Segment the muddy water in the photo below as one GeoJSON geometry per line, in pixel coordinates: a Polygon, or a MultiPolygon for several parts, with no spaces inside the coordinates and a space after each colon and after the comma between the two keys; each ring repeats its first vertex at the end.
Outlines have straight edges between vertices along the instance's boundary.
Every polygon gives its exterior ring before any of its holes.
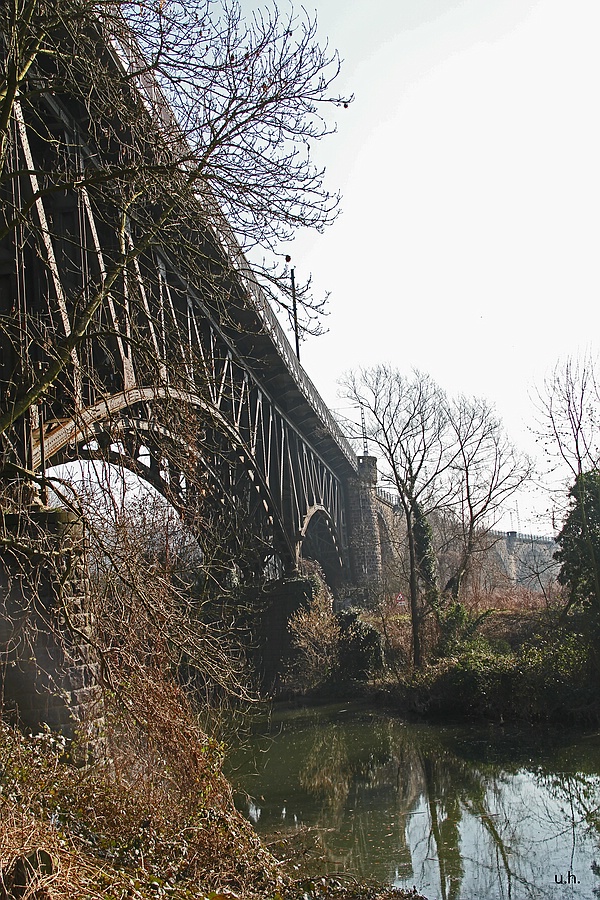
{"type": "Polygon", "coordinates": [[[260,833],[271,835],[309,829],[319,846],[327,873],[339,872],[417,888],[433,900],[480,900],[575,897],[590,900],[600,896],[600,733],[575,734],[555,729],[522,730],[498,726],[458,727],[406,724],[396,718],[349,705],[314,709],[280,711],[258,725],[249,744],[236,756],[232,779],[239,789],[238,804],[260,833]]]}

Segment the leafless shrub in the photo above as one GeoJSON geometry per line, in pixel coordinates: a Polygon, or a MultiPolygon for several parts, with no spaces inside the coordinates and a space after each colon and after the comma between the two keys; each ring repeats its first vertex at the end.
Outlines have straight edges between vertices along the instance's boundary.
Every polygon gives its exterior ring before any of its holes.
{"type": "Polygon", "coordinates": [[[166,759],[159,744],[130,742],[128,754],[122,742],[116,758],[84,767],[74,765],[68,756],[74,749],[47,731],[29,738],[0,725],[0,760],[2,767],[0,850],[0,896],[16,897],[10,891],[17,868],[28,865],[27,897],[48,900],[66,898],[95,900],[106,896],[133,896],[143,900],[164,891],[177,900],[226,889],[250,895],[278,886],[276,861],[264,850],[248,824],[234,810],[228,785],[220,772],[221,749],[200,732],[179,697],[168,697],[158,693],[157,702],[167,700],[172,725],[182,728],[181,747],[185,760],[166,759]],[[195,759],[190,769],[184,772],[182,768],[195,759]]]}
{"type": "Polygon", "coordinates": [[[316,573],[311,576],[314,585],[312,598],[307,608],[300,609],[290,620],[289,626],[295,655],[285,679],[287,686],[301,693],[306,693],[327,683],[338,668],[341,629],[333,610],[333,598],[323,578],[316,573]]]}

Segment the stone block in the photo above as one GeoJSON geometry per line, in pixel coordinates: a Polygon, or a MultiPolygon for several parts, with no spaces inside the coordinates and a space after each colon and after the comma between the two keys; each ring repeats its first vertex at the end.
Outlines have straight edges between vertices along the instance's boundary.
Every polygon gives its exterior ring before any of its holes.
{"type": "Polygon", "coordinates": [[[1,524],[15,535],[26,536],[33,551],[37,542],[46,552],[50,547],[59,561],[58,568],[51,569],[44,554],[21,559],[16,552],[5,552],[0,561],[0,673],[3,709],[8,715],[18,713],[21,724],[34,730],[45,724],[71,735],[77,721],[87,718],[89,705],[93,705],[93,717],[98,716],[99,688],[97,684],[98,667],[91,647],[82,636],[69,630],[63,608],[69,609],[68,620],[75,620],[83,635],[90,624],[86,616],[86,585],[84,569],[73,556],[83,546],[81,524],[72,513],[62,510],[32,510],[22,517],[4,515],[1,524]],[[74,567],[66,580],[60,574],[74,563],[74,567]]]}

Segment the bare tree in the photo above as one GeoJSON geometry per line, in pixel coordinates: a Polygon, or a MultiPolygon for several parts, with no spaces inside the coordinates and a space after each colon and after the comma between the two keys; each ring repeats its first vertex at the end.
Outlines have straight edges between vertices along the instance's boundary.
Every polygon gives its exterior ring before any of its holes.
{"type": "MultiPolygon", "coordinates": [[[[439,616],[444,595],[456,601],[475,553],[488,548],[493,541],[488,536],[499,508],[529,477],[530,463],[512,447],[497,416],[486,400],[462,397],[452,401],[429,376],[415,370],[409,378],[387,365],[347,376],[344,383],[345,395],[363,414],[366,438],[375,447],[383,462],[381,481],[397,491],[405,522],[408,552],[414,664],[422,663],[421,626],[425,609],[439,616]],[[442,592],[438,584],[439,570],[434,533],[441,534],[441,525],[454,549],[454,561],[442,592]]],[[[349,427],[357,440],[362,434],[362,424],[349,427]]]]}
{"type": "Polygon", "coordinates": [[[488,402],[481,398],[461,396],[449,404],[448,415],[449,438],[457,452],[451,469],[456,490],[452,504],[452,511],[457,527],[455,533],[460,549],[455,568],[448,580],[444,590],[455,599],[459,597],[461,586],[476,552],[486,553],[495,540],[490,534],[498,512],[504,503],[520,489],[531,475],[531,463],[525,455],[518,453],[507,437],[501,422],[488,402]]]}
{"type": "MultiPolygon", "coordinates": [[[[421,629],[425,608],[435,603],[438,594],[437,571],[431,530],[428,519],[434,509],[446,505],[453,496],[452,469],[457,457],[457,449],[448,443],[449,425],[446,395],[430,377],[415,370],[409,379],[390,366],[378,366],[346,377],[343,383],[344,396],[357,408],[363,410],[366,439],[372,444],[383,461],[382,481],[398,492],[406,527],[409,562],[409,580],[413,643],[413,660],[416,667],[422,664],[422,642],[421,629]]],[[[358,439],[362,436],[362,425],[351,426],[352,436],[358,439]]]]}
{"type": "Polygon", "coordinates": [[[333,131],[323,116],[327,105],[348,105],[349,99],[328,93],[339,71],[339,57],[318,44],[316,19],[292,11],[284,15],[273,4],[244,20],[239,5],[198,0],[193,3],[106,2],[102,0],[12,0],[4,6],[0,22],[4,46],[0,84],[2,161],[5,165],[10,124],[20,106],[42,95],[67,91],[90,115],[97,135],[107,132],[127,145],[119,160],[103,159],[100,171],[77,173],[64,168],[45,189],[56,190],[71,184],[112,180],[154,176],[156,183],[178,171],[200,192],[218,221],[224,216],[245,248],[257,244],[273,248],[283,239],[288,241],[297,227],[323,228],[335,217],[340,198],[324,187],[324,171],[311,162],[310,145],[333,131]]]}
{"type": "Polygon", "coordinates": [[[582,473],[600,467],[600,385],[596,374],[597,360],[588,354],[580,360],[570,358],[556,366],[551,376],[545,380],[543,387],[537,394],[538,432],[547,458],[554,473],[559,467],[567,469],[567,477],[570,482],[582,473]]]}
{"type": "Polygon", "coordinates": [[[553,474],[559,474],[561,496],[568,500],[562,529],[557,538],[559,549],[555,556],[561,566],[558,582],[569,588],[568,608],[574,603],[588,604],[597,611],[600,598],[600,556],[598,544],[598,474],[600,467],[600,385],[596,371],[598,362],[590,353],[579,360],[569,359],[557,365],[552,375],[538,394],[540,437],[553,474]]]}
{"type": "MultiPolygon", "coordinates": [[[[248,352],[259,360],[262,335],[273,317],[241,248],[259,245],[272,250],[301,225],[321,229],[335,218],[339,197],[324,188],[324,172],[312,163],[309,146],[331,132],[325,110],[350,102],[329,93],[340,61],[316,40],[316,21],[304,12],[282,15],[275,5],[245,20],[236,3],[119,3],[88,0],[11,0],[0,8],[0,164],[0,433],[3,483],[17,482],[31,494],[30,485],[42,481],[30,438],[69,420],[92,435],[100,413],[108,423],[89,451],[118,462],[111,434],[118,430],[117,396],[139,396],[162,431],[153,449],[154,475],[159,476],[161,455],[172,460],[171,499],[176,503],[177,484],[206,495],[199,463],[223,480],[234,465],[224,449],[231,436],[220,403],[231,408],[242,399],[233,396],[228,341],[244,333],[248,352]]],[[[136,415],[129,415],[129,435],[121,441],[134,468],[140,448],[149,447],[148,432],[135,434],[136,415]]],[[[309,322],[321,305],[298,292],[309,322]]]]}

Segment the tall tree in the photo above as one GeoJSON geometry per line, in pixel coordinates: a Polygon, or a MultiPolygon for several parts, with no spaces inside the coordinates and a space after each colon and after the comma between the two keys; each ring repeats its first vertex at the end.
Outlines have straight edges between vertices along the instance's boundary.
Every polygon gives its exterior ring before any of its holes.
{"type": "Polygon", "coordinates": [[[460,396],[449,404],[448,419],[450,439],[457,451],[452,467],[456,491],[452,507],[457,524],[456,537],[460,548],[455,568],[447,582],[446,589],[454,599],[458,599],[463,581],[468,572],[475,554],[489,549],[495,539],[489,535],[501,506],[522,487],[531,476],[531,463],[527,456],[518,452],[508,438],[501,422],[491,405],[483,398],[460,396]]]}
{"type": "Polygon", "coordinates": [[[539,420],[539,437],[553,472],[566,473],[566,479],[571,483],[580,473],[600,467],[600,385],[597,374],[598,359],[587,353],[581,360],[570,358],[557,364],[551,376],[545,380],[543,387],[537,394],[537,405],[539,420]]]}
{"type": "Polygon", "coordinates": [[[578,474],[570,493],[570,508],[561,531],[556,540],[559,546],[554,558],[562,565],[558,578],[559,582],[569,588],[569,605],[577,604],[592,608],[596,613],[600,613],[600,471],[596,469],[578,474]]]}
{"type": "MultiPolygon", "coordinates": [[[[408,548],[414,664],[422,663],[421,628],[424,611],[430,609],[439,614],[443,594],[457,600],[475,552],[489,548],[493,540],[487,537],[500,507],[529,477],[530,462],[515,450],[507,438],[501,423],[490,404],[483,399],[462,397],[450,399],[430,377],[415,370],[409,378],[390,366],[380,366],[348,376],[344,382],[345,397],[363,411],[365,434],[382,460],[381,481],[397,491],[405,522],[408,548]],[[442,592],[438,584],[438,570],[432,526],[436,517],[453,523],[453,543],[459,547],[455,565],[442,592]]],[[[348,425],[355,439],[362,436],[362,425],[348,425]]]]}
{"type": "Polygon", "coordinates": [[[569,505],[562,529],[557,539],[560,548],[554,557],[561,563],[560,582],[569,588],[569,604],[582,603],[600,609],[600,566],[598,473],[600,469],[600,385],[597,375],[597,359],[588,354],[579,360],[569,358],[556,366],[552,375],[538,394],[538,410],[540,414],[540,436],[553,474],[558,475],[560,492],[564,497],[566,484],[571,486],[568,491],[569,505]]]}
{"type": "MultiPolygon", "coordinates": [[[[366,437],[383,461],[381,477],[383,482],[397,491],[406,527],[409,563],[409,583],[414,665],[418,667],[423,663],[422,642],[422,623],[426,605],[434,603],[438,592],[436,566],[428,517],[434,509],[449,502],[454,490],[450,476],[457,450],[448,443],[448,416],[446,396],[432,378],[415,370],[409,378],[391,367],[381,365],[346,377],[343,383],[344,395],[356,407],[363,411],[366,437]]],[[[356,439],[361,437],[361,426],[350,426],[356,439]]]]}

